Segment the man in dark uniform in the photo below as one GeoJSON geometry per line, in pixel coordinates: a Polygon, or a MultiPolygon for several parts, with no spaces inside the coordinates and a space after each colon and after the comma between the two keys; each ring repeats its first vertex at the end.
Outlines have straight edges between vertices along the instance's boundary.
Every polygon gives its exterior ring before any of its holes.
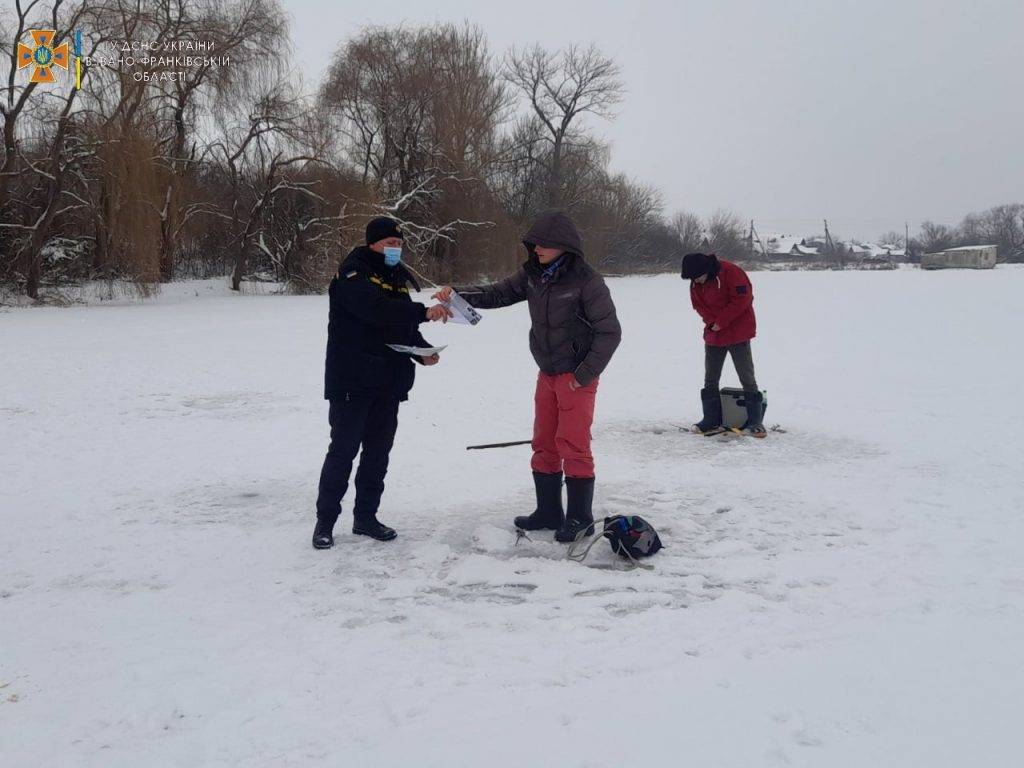
{"type": "Polygon", "coordinates": [[[330,401],[329,418],[332,439],[321,472],[317,505],[317,520],[312,542],[315,549],[326,549],[333,546],[333,527],[340,513],[340,504],[347,490],[353,462],[361,446],[362,451],[355,479],[356,497],[353,512],[353,533],[384,541],[394,539],[397,533],[376,518],[397,426],[399,403],[406,400],[415,380],[415,363],[428,366],[438,363],[440,356],[414,357],[391,349],[388,344],[429,347],[417,327],[425,321],[446,321],[452,312],[439,304],[429,308],[410,299],[409,286],[420,288],[401,262],[402,233],[398,222],[384,216],[371,220],[366,229],[366,245],[354,249],[343,262],[329,287],[330,307],[325,376],[325,398],[330,401]]]}

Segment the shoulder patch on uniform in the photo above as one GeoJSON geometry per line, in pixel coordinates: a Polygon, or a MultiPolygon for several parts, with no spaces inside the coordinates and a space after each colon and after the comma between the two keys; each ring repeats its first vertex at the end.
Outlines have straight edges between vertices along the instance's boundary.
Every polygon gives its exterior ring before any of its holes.
{"type": "Polygon", "coordinates": [[[737,294],[747,294],[748,290],[748,285],[738,285],[736,289],[737,294]]]}
{"type": "Polygon", "coordinates": [[[345,279],[352,279],[358,276],[359,272],[356,270],[352,270],[345,273],[344,276],[345,279]]]}

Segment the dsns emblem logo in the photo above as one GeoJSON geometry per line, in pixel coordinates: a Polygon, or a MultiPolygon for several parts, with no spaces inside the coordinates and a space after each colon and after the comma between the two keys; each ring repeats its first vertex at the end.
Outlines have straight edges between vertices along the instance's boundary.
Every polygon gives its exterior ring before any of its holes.
{"type": "Polygon", "coordinates": [[[50,83],[57,82],[52,67],[58,67],[66,71],[69,69],[70,54],[69,45],[66,41],[54,49],[53,42],[56,34],[54,30],[32,30],[30,34],[35,45],[31,46],[18,42],[17,47],[17,66],[19,70],[28,67],[34,67],[29,82],[38,83],[50,83]]]}

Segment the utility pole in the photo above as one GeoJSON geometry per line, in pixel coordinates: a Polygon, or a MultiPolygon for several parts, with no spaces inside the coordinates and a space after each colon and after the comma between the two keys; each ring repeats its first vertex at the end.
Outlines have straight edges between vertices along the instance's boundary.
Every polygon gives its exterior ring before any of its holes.
{"type": "Polygon", "coordinates": [[[826,245],[829,251],[829,256],[836,256],[836,250],[835,245],[831,237],[828,226],[827,219],[824,219],[824,226],[826,245]]]}
{"type": "Polygon", "coordinates": [[[752,218],[750,228],[750,249],[752,253],[754,252],[753,243],[756,241],[761,250],[761,254],[763,258],[767,259],[767,253],[764,245],[755,229],[753,220],[752,218]]]}

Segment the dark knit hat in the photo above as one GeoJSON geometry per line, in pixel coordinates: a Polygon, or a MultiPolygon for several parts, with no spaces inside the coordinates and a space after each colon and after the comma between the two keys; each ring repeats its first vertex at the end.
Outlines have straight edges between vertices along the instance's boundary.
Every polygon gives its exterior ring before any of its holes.
{"type": "Polygon", "coordinates": [[[717,260],[713,254],[709,255],[701,253],[690,253],[685,255],[682,261],[681,273],[682,279],[693,280],[710,273],[714,270],[717,260]]]}
{"type": "Polygon", "coordinates": [[[399,222],[389,217],[378,217],[371,220],[366,227],[366,244],[371,245],[383,239],[394,237],[404,240],[404,236],[401,230],[399,222]]]}

